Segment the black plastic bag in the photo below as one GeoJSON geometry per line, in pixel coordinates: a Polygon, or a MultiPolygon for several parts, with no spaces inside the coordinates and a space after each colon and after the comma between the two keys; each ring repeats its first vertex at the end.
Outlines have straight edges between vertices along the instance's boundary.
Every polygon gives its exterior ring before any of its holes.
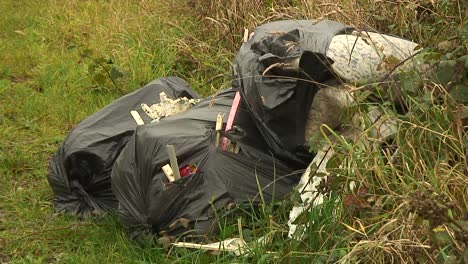
{"type": "Polygon", "coordinates": [[[249,111],[270,150],[277,157],[296,168],[305,168],[313,157],[305,146],[305,121],[313,98],[318,89],[317,84],[334,78],[330,67],[333,62],[325,55],[329,44],[334,36],[351,29],[340,23],[324,20],[319,22],[310,20],[288,20],[269,23],[261,26],[255,30],[252,38],[242,45],[234,61],[232,85],[234,89],[240,91],[243,101],[243,107],[249,111]]]}
{"type": "Polygon", "coordinates": [[[112,174],[112,187],[119,201],[119,207],[124,225],[137,235],[146,230],[161,235],[200,234],[214,232],[214,213],[232,203],[239,204],[249,201],[258,202],[260,189],[265,202],[285,197],[297,183],[300,175],[294,170],[305,168],[313,157],[305,147],[305,122],[313,97],[319,88],[315,83],[333,79],[330,66],[332,62],[325,55],[332,37],[349,29],[342,24],[329,21],[278,21],[257,28],[252,38],[242,46],[235,60],[232,89],[206,99],[186,112],[155,123],[139,127],[134,135],[116,162],[112,174]],[[241,152],[237,155],[214,147],[216,114],[220,112],[228,116],[236,90],[240,92],[242,101],[235,118],[233,129],[222,134],[241,146],[241,152]],[[162,171],[162,167],[170,162],[166,149],[167,145],[174,145],[180,167],[192,165],[200,169],[198,173],[170,183],[162,171]]]}
{"type": "Polygon", "coordinates": [[[190,88],[187,83],[180,78],[172,77],[156,80],[142,88],[122,97],[84,120],[73,129],[54,155],[49,164],[49,183],[54,193],[54,206],[56,211],[81,216],[88,216],[98,212],[107,211],[117,207],[117,201],[111,189],[110,173],[116,159],[134,132],[137,125],[129,111],[137,110],[145,122],[152,121],[141,109],[140,104],[145,103],[150,105],[159,102],[159,93],[164,92],[171,98],[183,97],[194,98],[200,97],[190,88]]]}
{"type": "MultiPolygon", "coordinates": [[[[230,204],[238,204],[249,201],[255,204],[260,202],[260,193],[265,202],[283,198],[299,180],[299,175],[294,173],[288,166],[275,159],[272,155],[246,145],[241,145],[241,152],[236,154],[221,150],[215,146],[216,131],[214,131],[217,113],[224,113],[226,118],[230,110],[235,91],[227,90],[204,100],[186,112],[165,119],[159,122],[138,127],[127,145],[115,163],[112,173],[112,187],[119,201],[119,210],[124,226],[131,230],[135,236],[147,231],[161,235],[195,235],[216,232],[214,212],[226,207],[230,204]],[[180,179],[170,183],[161,169],[170,162],[166,149],[167,145],[174,145],[180,168],[189,165],[199,168],[197,173],[180,179]]],[[[242,129],[255,124],[244,117],[242,129]]],[[[245,112],[238,112],[241,117],[249,114],[245,112]]]]}

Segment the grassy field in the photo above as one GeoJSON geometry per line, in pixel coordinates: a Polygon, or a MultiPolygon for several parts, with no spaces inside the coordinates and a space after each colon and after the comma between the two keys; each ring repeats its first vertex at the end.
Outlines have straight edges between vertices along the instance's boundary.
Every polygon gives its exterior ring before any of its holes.
{"type": "MultiPolygon", "coordinates": [[[[401,1],[397,3],[370,1],[315,1],[236,1],[162,1],[70,1],[64,0],[24,1],[0,0],[0,263],[162,263],[166,262],[201,263],[234,261],[248,263],[292,262],[371,262],[446,262],[467,260],[468,217],[466,109],[466,92],[467,44],[466,6],[458,1],[401,1]],[[398,119],[399,133],[392,144],[400,150],[397,163],[386,163],[385,153],[376,153],[365,147],[338,146],[338,155],[351,166],[333,171],[337,175],[348,176],[327,186],[336,193],[319,212],[314,209],[307,220],[312,224],[303,241],[286,240],[286,220],[292,201],[282,203],[277,211],[265,207],[259,215],[246,215],[245,229],[256,233],[271,234],[271,240],[266,246],[255,248],[250,257],[237,258],[228,254],[213,255],[198,251],[165,249],[151,240],[138,244],[128,238],[115,215],[106,215],[89,220],[54,214],[52,204],[53,194],[47,183],[47,160],[78,122],[115,99],[159,77],[176,75],[185,78],[204,96],[229,85],[229,64],[240,43],[244,27],[251,29],[262,22],[284,18],[322,18],[331,18],[360,27],[369,26],[384,32],[400,35],[420,43],[428,49],[425,61],[431,64],[442,61],[437,80],[424,76],[408,75],[402,85],[411,114],[402,116],[390,110],[387,114],[398,119]],[[366,187],[365,198],[370,207],[344,204],[342,198],[357,196],[340,188],[350,179],[366,187]],[[106,68],[96,65],[96,61],[106,62],[106,68]]],[[[227,224],[221,236],[238,236],[236,226],[227,224]]],[[[363,142],[371,136],[366,131],[361,137],[363,142]]]]}
{"type": "Polygon", "coordinates": [[[162,24],[160,15],[146,11],[134,1],[2,1],[0,5],[1,14],[0,21],[0,160],[0,263],[44,263],[59,261],[65,263],[106,263],[147,262],[160,263],[164,256],[157,247],[140,247],[130,242],[113,216],[87,221],[54,214],[51,202],[53,195],[47,183],[47,163],[50,156],[72,128],[81,120],[123,94],[131,91],[158,77],[177,74],[174,68],[177,57],[173,44],[182,34],[162,24]],[[89,57],[112,59],[126,76],[116,80],[116,87],[111,81],[95,82],[87,71],[92,60],[79,55],[84,52],[90,53],[89,57]]]}

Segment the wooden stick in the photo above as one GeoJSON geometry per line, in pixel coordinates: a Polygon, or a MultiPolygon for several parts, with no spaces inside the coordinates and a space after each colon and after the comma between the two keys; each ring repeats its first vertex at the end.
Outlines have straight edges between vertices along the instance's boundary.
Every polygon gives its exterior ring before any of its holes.
{"type": "Polygon", "coordinates": [[[215,146],[218,147],[220,139],[220,135],[219,131],[222,130],[223,122],[223,115],[220,113],[218,113],[217,116],[217,118],[215,130],[217,131],[216,133],[216,137],[215,146]]]}
{"type": "Polygon", "coordinates": [[[170,165],[168,164],[167,164],[163,166],[162,169],[165,175],[169,181],[170,182],[171,182],[175,181],[173,171],[170,165]]]}
{"type": "Polygon", "coordinates": [[[249,39],[249,31],[246,27],[244,30],[243,41],[244,43],[248,41],[249,39]]]}
{"type": "Polygon", "coordinates": [[[137,124],[138,125],[144,125],[144,121],[142,119],[140,115],[137,111],[132,111],[130,112],[132,116],[137,124]]]}
{"type": "MultiPolygon", "coordinates": [[[[238,110],[241,99],[240,93],[241,92],[237,91],[233,100],[233,101],[226,126],[225,131],[229,131],[232,127],[234,120],[238,110]]],[[[225,150],[227,149],[228,141],[229,140],[225,137],[224,136],[222,140],[221,147],[224,151],[225,150]]]]}
{"type": "Polygon", "coordinates": [[[174,180],[177,180],[181,178],[179,170],[179,168],[176,155],[174,146],[172,145],[167,145],[167,150],[170,162],[170,165],[173,171],[174,180]]]}

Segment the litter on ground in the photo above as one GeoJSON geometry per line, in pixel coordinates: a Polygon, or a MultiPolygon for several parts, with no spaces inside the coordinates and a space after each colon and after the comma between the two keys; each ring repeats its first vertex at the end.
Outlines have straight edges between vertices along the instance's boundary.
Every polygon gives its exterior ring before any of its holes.
{"type": "Polygon", "coordinates": [[[299,216],[326,200],[328,195],[318,192],[318,185],[327,178],[327,163],[334,154],[334,140],[312,152],[318,145],[315,137],[326,134],[327,128],[344,138],[357,138],[365,121],[371,123],[374,137],[373,147],[377,149],[383,141],[396,133],[395,121],[385,117],[384,106],[377,106],[364,113],[355,113],[344,121],[341,114],[355,104],[354,93],[362,85],[393,76],[406,69],[420,67],[413,59],[420,47],[415,43],[396,37],[356,29],[334,21],[286,20],[265,24],[251,32],[245,31],[242,45],[233,62],[232,87],[221,91],[212,97],[202,98],[182,79],[175,77],[161,78],[119,99],[84,120],[73,129],[50,161],[49,182],[54,192],[54,206],[56,211],[81,216],[91,216],[97,212],[117,211],[124,226],[133,238],[149,232],[160,237],[174,237],[173,246],[211,250],[227,250],[237,255],[245,253],[247,243],[241,238],[234,238],[216,243],[205,244],[186,242],[207,234],[216,234],[219,230],[215,215],[221,211],[229,212],[233,206],[245,204],[257,205],[283,199],[292,192],[299,192],[301,202],[292,208],[288,224],[290,237],[300,238],[308,226],[296,221],[299,216]]]}

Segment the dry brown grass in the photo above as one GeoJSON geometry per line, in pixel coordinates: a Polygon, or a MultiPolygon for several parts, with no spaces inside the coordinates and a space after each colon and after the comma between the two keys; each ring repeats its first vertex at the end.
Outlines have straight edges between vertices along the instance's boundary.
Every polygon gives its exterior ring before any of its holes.
{"type": "Polygon", "coordinates": [[[212,1],[202,0],[190,0],[185,2],[189,12],[197,17],[201,22],[201,30],[207,38],[224,42],[224,46],[236,51],[241,41],[245,27],[251,30],[260,24],[279,19],[329,19],[345,23],[360,29],[370,28],[385,33],[390,32],[413,40],[419,43],[426,44],[427,38],[422,30],[421,25],[437,22],[442,27],[453,22],[462,24],[464,17],[463,11],[466,10],[461,1],[457,1],[449,7],[441,1],[425,0],[390,1],[382,0],[350,0],[344,1],[322,0],[317,1],[303,0],[292,1],[288,0],[266,1],[259,0],[247,1],[236,1],[216,0],[212,1]],[[442,18],[448,18],[445,22],[442,18]]]}
{"type": "MultiPolygon", "coordinates": [[[[461,116],[456,114],[459,107],[448,94],[450,89],[430,81],[426,76],[422,76],[415,95],[421,96],[428,93],[437,94],[430,102],[430,108],[422,105],[417,100],[411,99],[410,115],[402,117],[392,113],[387,114],[398,120],[399,132],[390,148],[384,150],[369,147],[365,142],[371,139],[370,128],[359,137],[363,143],[349,149],[338,151],[348,166],[344,169],[336,169],[334,173],[342,176],[340,186],[346,186],[350,180],[358,184],[357,190],[366,190],[360,194],[342,188],[339,192],[344,197],[355,197],[361,202],[345,207],[341,218],[344,228],[338,239],[329,237],[325,241],[336,239],[346,253],[340,255],[340,262],[385,263],[409,263],[451,261],[457,256],[459,261],[466,254],[467,238],[468,204],[467,152],[466,147],[467,137],[461,116]]],[[[457,32],[466,24],[466,8],[461,1],[434,1],[428,0],[386,1],[354,0],[340,1],[322,0],[318,1],[296,0],[260,1],[190,0],[176,6],[197,19],[196,30],[187,35],[176,44],[183,61],[191,63],[194,71],[203,72],[209,81],[214,76],[224,75],[224,86],[230,83],[230,61],[221,58],[231,58],[241,45],[245,29],[252,30],[258,25],[280,19],[329,19],[339,21],[359,29],[370,29],[401,36],[419,43],[424,47],[435,48],[438,53],[451,52],[458,47],[467,50],[467,45],[457,32]]],[[[306,239],[302,248],[304,256],[311,250],[306,239]]],[[[334,250],[335,246],[331,249],[319,247],[327,254],[334,250]]],[[[323,232],[334,228],[324,225],[323,232]]]]}
{"type": "MultiPolygon", "coordinates": [[[[216,88],[229,85],[230,61],[224,58],[232,58],[242,43],[245,28],[251,31],[257,26],[274,20],[287,19],[328,19],[338,21],[353,26],[357,29],[369,29],[401,36],[419,43],[426,48],[443,41],[447,30],[462,25],[466,17],[461,1],[451,1],[451,5],[440,3],[443,1],[421,0],[394,1],[376,0],[348,0],[344,1],[322,0],[317,1],[305,0],[274,0],[270,1],[260,0],[245,1],[209,0],[188,0],[183,2],[173,1],[170,10],[161,11],[163,15],[171,14],[179,21],[172,23],[185,32],[183,38],[175,44],[180,54],[179,59],[180,71],[185,77],[195,79],[202,75],[208,79],[218,76],[218,81],[213,83],[216,88]],[[180,22],[188,17],[194,18],[197,23],[188,25],[180,22]]],[[[444,44],[452,49],[455,45],[452,39],[444,44]]],[[[152,1],[143,0],[141,5],[151,6],[152,1]]],[[[200,89],[203,85],[200,79],[196,84],[200,89]]]]}

